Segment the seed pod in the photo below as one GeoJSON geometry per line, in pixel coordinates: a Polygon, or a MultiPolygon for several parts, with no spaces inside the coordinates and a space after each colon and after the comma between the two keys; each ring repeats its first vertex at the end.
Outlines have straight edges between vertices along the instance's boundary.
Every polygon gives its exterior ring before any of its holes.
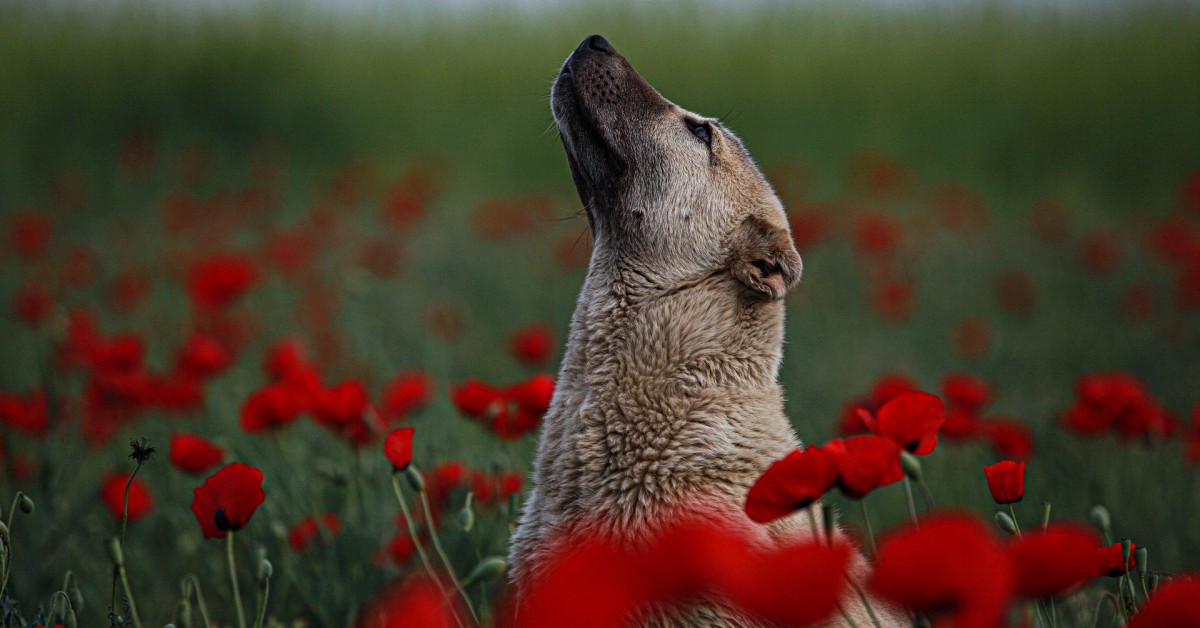
{"type": "Polygon", "coordinates": [[[270,561],[264,558],[259,564],[257,575],[258,580],[260,584],[270,579],[273,575],[273,567],[270,561]]]}
{"type": "Polygon", "coordinates": [[[1162,579],[1161,572],[1154,572],[1149,575],[1148,585],[1151,592],[1156,591],[1158,588],[1162,579]]]}
{"type": "Polygon", "coordinates": [[[900,454],[901,465],[905,473],[912,481],[920,483],[923,477],[922,470],[922,466],[920,460],[914,455],[908,451],[902,450],[900,454]]]}
{"type": "Polygon", "coordinates": [[[8,526],[2,521],[0,521],[0,541],[2,541],[5,547],[11,544],[11,540],[10,533],[8,526]]]}
{"type": "Polygon", "coordinates": [[[1016,523],[1008,513],[1000,511],[995,514],[994,520],[998,527],[1005,532],[1012,535],[1017,535],[1017,530],[1016,523]]]}
{"type": "Polygon", "coordinates": [[[1108,510],[1103,505],[1096,505],[1090,512],[1089,517],[1093,524],[1103,532],[1107,540],[1111,534],[1111,517],[1108,510]]]}
{"type": "Polygon", "coordinates": [[[78,587],[73,585],[70,590],[69,595],[71,602],[73,612],[82,612],[84,607],[84,598],[81,591],[78,587]]]}
{"type": "Polygon", "coordinates": [[[1144,579],[1146,577],[1148,570],[1148,550],[1144,547],[1138,547],[1134,552],[1136,567],[1139,576],[1144,579]]]}
{"type": "Polygon", "coordinates": [[[477,582],[486,582],[491,580],[504,573],[507,568],[507,564],[504,558],[497,556],[490,556],[479,562],[462,583],[464,587],[477,582]]]}
{"type": "Polygon", "coordinates": [[[1123,562],[1122,566],[1125,571],[1129,571],[1132,553],[1132,541],[1128,538],[1121,539],[1121,543],[1123,562]]]}
{"type": "Polygon", "coordinates": [[[77,628],[77,622],[76,613],[73,608],[68,607],[64,615],[64,628],[77,628]]]}
{"type": "Polygon", "coordinates": [[[191,628],[192,624],[192,607],[190,601],[186,599],[181,599],[177,605],[175,616],[175,623],[181,628],[191,628]]]}
{"type": "Polygon", "coordinates": [[[1042,514],[1042,528],[1045,529],[1048,527],[1050,521],[1051,513],[1051,502],[1043,502],[1042,505],[1043,509],[1042,514]]]}
{"type": "Polygon", "coordinates": [[[122,549],[119,538],[112,537],[106,540],[106,548],[110,557],[110,559],[114,566],[119,567],[124,567],[124,558],[122,549]]]}
{"type": "Polygon", "coordinates": [[[475,517],[473,505],[473,492],[468,492],[466,496],[464,504],[458,515],[458,525],[463,532],[469,532],[473,529],[475,522],[475,517]]]}
{"type": "Polygon", "coordinates": [[[421,493],[425,493],[425,481],[423,477],[413,464],[409,464],[403,471],[410,486],[414,492],[421,493]]]}
{"type": "Polygon", "coordinates": [[[22,492],[18,500],[19,509],[25,514],[33,514],[35,506],[33,500],[22,492]]]}

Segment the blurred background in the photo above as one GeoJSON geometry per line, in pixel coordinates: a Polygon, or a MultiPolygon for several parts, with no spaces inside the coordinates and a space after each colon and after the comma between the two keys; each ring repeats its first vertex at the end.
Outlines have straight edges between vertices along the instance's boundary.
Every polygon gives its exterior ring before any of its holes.
{"type": "MultiPolygon", "coordinates": [[[[266,473],[267,504],[244,536],[266,546],[279,573],[271,613],[324,625],[344,625],[369,593],[408,569],[408,556],[387,544],[399,528],[377,435],[344,444],[318,422],[303,421],[268,434],[245,434],[242,404],[271,380],[261,367],[268,348],[289,339],[302,347],[324,383],[359,382],[381,417],[374,431],[405,421],[416,428],[416,461],[447,474],[446,508],[456,513],[467,485],[479,493],[492,478],[527,473],[537,437],[504,439],[462,415],[449,392],[472,377],[501,387],[554,370],[590,251],[588,233],[549,110],[549,88],[563,60],[586,35],[602,32],[665,97],[733,128],[770,177],[790,213],[806,276],[789,298],[783,381],[790,415],[803,439],[819,443],[845,430],[846,408],[880,403],[891,374],[939,395],[988,427],[946,438],[925,466],[938,503],[992,512],[980,467],[1005,457],[1029,457],[1029,487],[1022,511],[1035,522],[1049,500],[1057,517],[1083,519],[1095,503],[1111,508],[1117,532],[1151,548],[1158,570],[1199,569],[1198,493],[1200,362],[1200,4],[1179,2],[878,1],[516,2],[147,2],[57,0],[0,3],[0,293],[0,390],[4,391],[5,491],[34,495],[39,515],[13,528],[22,562],[9,589],[30,610],[45,602],[72,568],[95,623],[108,611],[109,567],[100,540],[116,532],[101,483],[131,469],[124,442],[146,434],[162,453],[140,472],[155,505],[130,528],[126,553],[144,616],[169,617],[183,574],[198,573],[214,606],[229,598],[218,543],[203,541],[187,505],[201,477],[189,478],[165,462],[170,433],[202,434],[266,473]],[[133,370],[154,379],[156,393],[130,393],[65,357],[86,326],[99,339],[138,338],[133,370]],[[226,354],[219,373],[179,380],[179,351],[200,334],[226,354]],[[341,532],[302,552],[289,546],[289,525],[326,510],[341,514],[341,532]],[[397,373],[426,376],[428,395],[403,412],[384,412],[397,373]],[[243,277],[216,306],[197,296],[206,262],[243,277]],[[1067,420],[1067,410],[1107,405],[1117,422],[1067,420]]],[[[444,532],[462,572],[480,555],[504,553],[509,506],[496,498],[481,505],[479,535],[444,532]]],[[[877,530],[904,517],[904,497],[896,487],[872,498],[877,530]]],[[[475,591],[482,605],[503,590],[475,591]]]]}

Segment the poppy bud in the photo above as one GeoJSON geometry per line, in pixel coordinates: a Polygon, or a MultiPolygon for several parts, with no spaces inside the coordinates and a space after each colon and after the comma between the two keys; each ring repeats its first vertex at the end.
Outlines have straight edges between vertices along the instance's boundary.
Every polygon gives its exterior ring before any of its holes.
{"type": "Polygon", "coordinates": [[[84,600],[82,593],[78,587],[73,585],[70,592],[71,608],[73,613],[74,611],[82,612],[84,605],[84,600]]]}
{"type": "Polygon", "coordinates": [[[1007,533],[1013,535],[1017,535],[1017,530],[1016,523],[1008,513],[1002,512],[997,512],[994,517],[994,520],[998,527],[1007,533]]]}
{"type": "Polygon", "coordinates": [[[480,561],[464,580],[462,585],[465,587],[476,582],[486,582],[495,578],[504,573],[507,568],[507,563],[504,558],[497,556],[490,556],[480,561]]]}
{"type": "Polygon", "coordinates": [[[1108,510],[1103,505],[1097,505],[1090,510],[1089,518],[1094,525],[1102,531],[1107,541],[1110,537],[1111,533],[1111,518],[1108,510]]]}
{"type": "Polygon", "coordinates": [[[259,564],[257,576],[260,586],[273,576],[273,567],[270,561],[264,558],[259,564]]]}
{"type": "Polygon", "coordinates": [[[1146,559],[1150,557],[1150,552],[1147,552],[1145,547],[1140,547],[1133,551],[1133,562],[1137,563],[1137,568],[1138,576],[1145,578],[1146,576],[1146,559]]]}
{"type": "Polygon", "coordinates": [[[0,521],[0,537],[3,541],[3,545],[6,547],[11,544],[11,540],[10,533],[8,526],[2,521],[0,521]]]}
{"type": "Polygon", "coordinates": [[[192,624],[192,609],[190,601],[186,599],[181,599],[176,607],[175,622],[180,628],[191,628],[192,624]]]}
{"type": "Polygon", "coordinates": [[[74,609],[68,607],[64,615],[64,624],[65,628],[77,628],[77,621],[76,614],[74,609]]]}
{"type": "Polygon", "coordinates": [[[922,466],[917,456],[905,450],[900,452],[901,465],[906,475],[913,481],[919,483],[922,481],[922,466]]]}
{"type": "Polygon", "coordinates": [[[34,512],[34,501],[26,495],[21,493],[18,499],[19,508],[21,512],[28,515],[34,512]]]}
{"type": "Polygon", "coordinates": [[[267,559],[267,550],[264,544],[258,543],[253,543],[251,550],[252,561],[256,564],[259,564],[267,559]]]}
{"type": "Polygon", "coordinates": [[[421,493],[425,493],[425,481],[420,472],[416,469],[415,465],[409,464],[404,470],[407,481],[414,492],[421,493]]]}
{"type": "Polygon", "coordinates": [[[1051,511],[1051,502],[1043,502],[1042,507],[1043,507],[1042,520],[1042,528],[1044,529],[1048,527],[1050,521],[1051,511]]]}
{"type": "Polygon", "coordinates": [[[117,567],[123,567],[124,563],[124,557],[119,538],[111,537],[106,542],[106,548],[110,557],[111,562],[117,567]]]}
{"type": "Polygon", "coordinates": [[[1157,590],[1161,581],[1161,576],[1160,572],[1155,572],[1150,574],[1148,584],[1149,588],[1152,592],[1157,590]]]}
{"type": "Polygon", "coordinates": [[[464,532],[469,532],[473,529],[475,522],[475,518],[473,506],[474,496],[474,492],[468,492],[463,506],[458,515],[458,522],[460,529],[464,532]]]}
{"type": "Polygon", "coordinates": [[[1131,540],[1128,538],[1123,538],[1121,541],[1121,553],[1123,560],[1123,567],[1125,571],[1128,571],[1131,565],[1131,558],[1133,549],[1131,540]]]}

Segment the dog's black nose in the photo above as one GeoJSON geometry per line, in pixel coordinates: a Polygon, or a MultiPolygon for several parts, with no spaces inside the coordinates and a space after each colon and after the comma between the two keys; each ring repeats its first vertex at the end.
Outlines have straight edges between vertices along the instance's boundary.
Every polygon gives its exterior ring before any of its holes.
{"type": "Polygon", "coordinates": [[[577,48],[574,54],[580,57],[595,54],[603,54],[607,55],[612,54],[612,46],[602,35],[594,34],[584,39],[582,43],[577,48]]]}

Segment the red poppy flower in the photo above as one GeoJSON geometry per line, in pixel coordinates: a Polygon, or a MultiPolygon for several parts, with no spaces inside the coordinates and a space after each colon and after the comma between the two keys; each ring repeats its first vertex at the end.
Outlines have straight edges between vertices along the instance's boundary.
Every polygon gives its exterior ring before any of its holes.
{"type": "Polygon", "coordinates": [[[330,512],[319,516],[307,516],[290,526],[288,532],[288,542],[291,549],[295,552],[301,552],[308,548],[314,540],[325,539],[339,535],[342,529],[340,520],[335,513],[330,512]]]}
{"type": "Polygon", "coordinates": [[[247,524],[265,497],[262,487],[263,475],[261,471],[249,465],[234,462],[220,469],[194,490],[194,496],[191,506],[201,528],[205,539],[226,537],[226,533],[239,530],[247,524]]]}
{"type": "Polygon", "coordinates": [[[7,392],[0,392],[0,421],[15,431],[34,437],[43,437],[49,432],[49,406],[47,398],[42,389],[37,389],[25,395],[7,392]]]}
{"type": "Polygon", "coordinates": [[[251,395],[242,406],[239,421],[243,430],[249,433],[257,433],[286,426],[296,419],[307,409],[309,402],[302,393],[295,388],[284,383],[277,383],[263,387],[251,395]]]}
{"type": "Polygon", "coordinates": [[[1017,571],[1017,594],[1027,598],[1043,598],[1065,595],[1074,591],[1096,575],[1095,561],[1098,538],[1094,531],[1080,525],[1068,524],[1055,524],[1042,531],[1028,532],[1011,544],[1006,552],[1017,571]]]}
{"type": "Polygon", "coordinates": [[[951,406],[947,409],[944,421],[940,429],[940,434],[948,439],[959,441],[968,440],[980,434],[981,428],[978,415],[974,412],[951,406]]]}
{"type": "Polygon", "coordinates": [[[871,296],[871,302],[880,316],[887,320],[894,321],[908,319],[912,314],[915,291],[913,282],[904,280],[890,279],[881,282],[876,286],[871,296]]]}
{"type": "Polygon", "coordinates": [[[403,427],[392,431],[386,438],[384,444],[384,454],[396,470],[403,470],[411,463],[412,455],[412,441],[415,429],[411,427],[403,427]]]}
{"type": "Polygon", "coordinates": [[[892,252],[898,245],[900,238],[900,230],[891,216],[879,213],[867,213],[859,217],[854,226],[854,238],[857,249],[861,254],[876,255],[886,255],[892,252]]]}
{"type": "Polygon", "coordinates": [[[501,390],[475,380],[469,380],[459,387],[451,391],[452,400],[462,413],[478,420],[503,439],[516,439],[536,428],[549,407],[553,394],[555,380],[548,375],[540,374],[501,390]]]}
{"type": "Polygon", "coordinates": [[[827,238],[831,229],[831,221],[829,213],[817,207],[811,207],[795,212],[790,219],[790,227],[794,243],[798,251],[805,253],[827,238]]]}
{"type": "Polygon", "coordinates": [[[1124,556],[1122,542],[1117,542],[1110,546],[1095,548],[1095,569],[1092,575],[1101,576],[1118,577],[1137,567],[1134,553],[1137,548],[1136,544],[1131,544],[1130,554],[1127,565],[1124,556]]]}
{"type": "Polygon", "coordinates": [[[744,508],[747,515],[755,522],[767,523],[789,515],[808,506],[821,497],[838,482],[837,468],[833,456],[818,447],[809,447],[803,450],[796,449],[783,458],[773,462],[749,489],[744,508]]]}
{"type": "Polygon", "coordinates": [[[992,393],[991,388],[987,382],[979,377],[963,373],[949,373],[942,379],[942,390],[948,406],[972,412],[977,412],[990,402],[992,393]]]}
{"type": "Polygon", "coordinates": [[[923,518],[919,527],[904,526],[884,536],[881,540],[873,574],[868,586],[883,598],[906,607],[915,612],[928,614],[935,623],[949,614],[948,626],[1003,626],[1003,617],[1015,589],[1013,565],[1000,547],[989,527],[973,515],[944,513],[923,518]]]}
{"type": "Polygon", "coordinates": [[[354,422],[360,421],[368,406],[368,400],[365,388],[361,383],[355,380],[347,380],[327,389],[317,391],[312,400],[312,410],[314,419],[323,425],[336,429],[354,422]]]}
{"type": "Polygon", "coordinates": [[[510,471],[502,473],[498,478],[499,492],[501,499],[507,499],[510,495],[519,493],[522,488],[524,479],[521,473],[510,471]]]}
{"type": "Polygon", "coordinates": [[[1030,428],[1022,422],[1010,418],[991,417],[977,422],[978,433],[989,442],[998,455],[1020,460],[1026,459],[1032,455],[1035,446],[1035,442],[1030,428]]]}
{"type": "Polygon", "coordinates": [[[355,622],[355,628],[392,628],[396,626],[419,626],[423,628],[457,628],[459,624],[450,601],[444,597],[438,586],[431,581],[423,578],[416,578],[394,585],[366,604],[355,622]]]}
{"type": "Polygon", "coordinates": [[[993,333],[989,324],[982,318],[974,317],[961,321],[953,331],[953,339],[957,352],[964,357],[971,358],[977,358],[989,353],[993,343],[993,333]]]}
{"type": "MultiPolygon", "coordinates": [[[[1139,612],[1133,616],[1128,624],[1129,628],[1177,628],[1187,626],[1200,626],[1200,608],[1195,601],[1200,598],[1200,575],[1189,574],[1171,578],[1154,591],[1139,612]]],[[[1198,176],[1196,208],[1200,212],[1200,176],[1198,176]]]]}
{"type": "MultiPolygon", "coordinates": [[[[120,521],[123,515],[125,500],[125,488],[130,476],[128,472],[107,474],[102,481],[100,487],[100,497],[116,520],[120,521]]],[[[154,510],[155,502],[152,494],[141,478],[135,478],[129,488],[128,507],[128,520],[132,522],[142,518],[154,510]]]]}
{"type": "Polygon", "coordinates": [[[489,412],[494,410],[496,404],[502,403],[504,395],[501,390],[476,380],[472,379],[466,381],[461,386],[451,390],[451,399],[460,412],[471,417],[480,418],[489,412]]]}
{"type": "Polygon", "coordinates": [[[555,385],[554,378],[546,374],[539,374],[509,387],[505,392],[506,397],[514,401],[519,408],[536,416],[539,420],[548,411],[552,398],[555,385]]]}
{"type": "Polygon", "coordinates": [[[24,260],[33,260],[42,257],[48,249],[52,228],[50,220],[46,215],[30,210],[25,210],[12,219],[10,234],[14,249],[24,260]]]}
{"type": "Polygon", "coordinates": [[[992,497],[997,504],[1009,504],[1018,502],[1023,498],[1024,490],[1024,483],[1025,461],[1002,461],[983,468],[992,497]]]}
{"type": "Polygon", "coordinates": [[[942,401],[936,396],[922,392],[906,392],[892,398],[883,405],[874,416],[865,410],[861,410],[864,423],[876,434],[892,439],[909,451],[917,455],[929,455],[936,447],[938,429],[945,420],[945,411],[942,401]]]}
{"type": "Polygon", "coordinates": [[[548,325],[544,323],[534,323],[515,331],[510,340],[510,353],[520,362],[527,365],[536,366],[544,364],[550,359],[554,346],[553,333],[548,325]]]}
{"type": "Polygon", "coordinates": [[[263,364],[263,370],[274,380],[283,380],[299,371],[313,371],[313,367],[302,345],[294,339],[285,339],[275,343],[268,348],[263,364]]]}
{"type": "Polygon", "coordinates": [[[39,327],[48,319],[54,308],[54,300],[48,288],[40,283],[32,283],[22,287],[14,294],[12,304],[14,314],[17,319],[30,326],[35,328],[39,327]]]}
{"type": "Polygon", "coordinates": [[[181,371],[198,378],[207,378],[217,374],[229,367],[233,361],[233,356],[226,346],[214,338],[203,333],[195,333],[188,338],[179,350],[176,359],[177,368],[181,371]]]}
{"type": "Polygon", "coordinates": [[[189,295],[194,305],[206,308],[224,308],[240,298],[253,287],[258,277],[258,271],[249,259],[237,256],[218,256],[196,263],[189,272],[187,279],[189,295]]]}
{"type": "Polygon", "coordinates": [[[832,456],[838,472],[838,486],[845,495],[853,499],[861,499],[875,489],[897,482],[905,476],[900,461],[901,446],[893,440],[876,436],[858,436],[849,438],[831,440],[821,448],[832,456]]]}
{"type": "Polygon", "coordinates": [[[183,433],[174,433],[170,435],[169,448],[169,459],[172,465],[184,472],[194,474],[202,473],[220,463],[226,457],[223,449],[204,438],[193,434],[183,433]]]}
{"type": "Polygon", "coordinates": [[[426,373],[419,371],[411,371],[398,374],[385,386],[383,393],[383,408],[387,417],[394,421],[403,420],[429,402],[433,392],[433,382],[431,377],[426,373]]]}
{"type": "Polygon", "coordinates": [[[408,531],[397,531],[389,540],[383,550],[386,556],[385,561],[389,560],[397,566],[402,566],[406,565],[415,553],[416,547],[411,535],[408,531]]]}

